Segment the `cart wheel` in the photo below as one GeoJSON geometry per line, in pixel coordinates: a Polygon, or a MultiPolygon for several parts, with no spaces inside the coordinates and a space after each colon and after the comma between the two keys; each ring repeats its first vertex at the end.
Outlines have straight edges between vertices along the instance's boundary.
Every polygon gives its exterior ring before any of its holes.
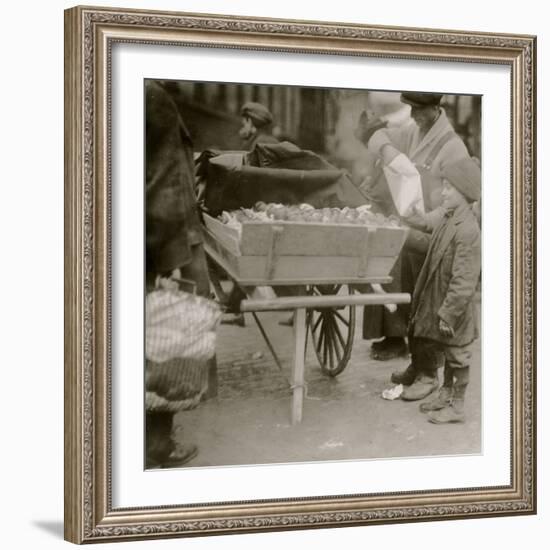
{"type": "MultiPolygon", "coordinates": [[[[349,361],[353,344],[355,328],[355,306],[345,306],[337,308],[316,308],[308,311],[308,321],[311,331],[314,349],[323,372],[331,376],[335,376],[342,372],[349,361]]],[[[308,292],[312,295],[335,295],[340,291],[341,285],[321,285],[308,287],[308,292]]],[[[346,286],[348,294],[350,290],[346,286]]]]}

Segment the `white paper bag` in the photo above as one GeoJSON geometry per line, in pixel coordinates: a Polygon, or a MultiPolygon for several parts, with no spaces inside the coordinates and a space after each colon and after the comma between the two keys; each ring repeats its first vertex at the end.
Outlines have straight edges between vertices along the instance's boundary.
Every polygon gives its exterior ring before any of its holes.
{"type": "Polygon", "coordinates": [[[394,158],[390,164],[384,167],[384,173],[396,208],[400,216],[406,217],[412,213],[413,207],[423,214],[425,211],[420,174],[413,163],[403,154],[399,154],[394,158]]]}

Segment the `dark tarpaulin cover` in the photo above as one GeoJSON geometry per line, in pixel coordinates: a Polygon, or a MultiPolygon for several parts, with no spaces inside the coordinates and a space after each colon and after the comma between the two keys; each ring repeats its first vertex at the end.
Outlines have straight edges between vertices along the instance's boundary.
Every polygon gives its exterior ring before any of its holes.
{"type": "Polygon", "coordinates": [[[224,210],[230,211],[243,207],[248,208],[253,207],[258,201],[291,204],[307,203],[317,208],[330,207],[356,207],[366,203],[367,199],[355,185],[344,171],[338,169],[311,151],[305,151],[288,142],[273,144],[259,144],[250,152],[242,152],[204,151],[197,161],[197,177],[205,183],[204,196],[204,205],[211,215],[217,216],[224,210]]]}

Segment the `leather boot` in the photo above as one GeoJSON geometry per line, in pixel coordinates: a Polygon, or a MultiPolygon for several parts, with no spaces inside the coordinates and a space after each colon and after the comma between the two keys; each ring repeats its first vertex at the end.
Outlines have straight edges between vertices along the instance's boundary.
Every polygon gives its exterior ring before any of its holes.
{"type": "Polygon", "coordinates": [[[464,398],[453,398],[452,403],[441,410],[430,412],[428,418],[429,422],[436,424],[457,423],[463,423],[465,418],[464,413],[464,398]]]}
{"type": "Polygon", "coordinates": [[[419,410],[424,413],[432,411],[437,411],[443,409],[447,407],[451,404],[452,394],[452,388],[444,386],[441,386],[437,395],[434,399],[419,405],[419,410]]]}
{"type": "Polygon", "coordinates": [[[186,444],[177,445],[175,449],[166,457],[160,462],[159,467],[162,468],[175,468],[183,465],[187,463],[197,456],[198,452],[197,445],[188,443],[186,444]]]}
{"type": "Polygon", "coordinates": [[[417,376],[417,370],[411,362],[407,368],[401,371],[396,371],[392,373],[391,378],[391,382],[395,384],[402,384],[406,386],[413,384],[417,376]]]}
{"type": "Polygon", "coordinates": [[[450,405],[438,411],[430,412],[428,420],[432,423],[436,424],[455,423],[461,423],[465,421],[464,407],[465,395],[469,377],[469,367],[465,367],[463,368],[455,369],[456,382],[453,387],[453,392],[452,401],[450,405]]]}
{"type": "Polygon", "coordinates": [[[196,445],[192,444],[178,444],[173,440],[172,435],[174,413],[168,412],[146,412],[146,469],[163,468],[172,468],[180,466],[188,462],[198,454],[198,449],[196,445]]]}
{"type": "Polygon", "coordinates": [[[154,468],[159,467],[163,459],[171,454],[174,448],[171,436],[173,417],[173,413],[165,412],[156,412],[146,411],[146,428],[145,432],[146,446],[146,468],[154,468]]]}
{"type": "Polygon", "coordinates": [[[430,401],[420,404],[419,409],[423,413],[440,410],[450,405],[451,404],[453,389],[453,368],[445,365],[444,370],[444,381],[436,397],[430,401]]]}
{"type": "Polygon", "coordinates": [[[439,385],[436,371],[428,373],[429,372],[424,372],[419,374],[413,384],[405,388],[400,398],[407,401],[413,401],[422,400],[436,390],[439,385]]]}
{"type": "Polygon", "coordinates": [[[417,370],[418,375],[414,383],[405,389],[400,397],[404,400],[409,401],[421,400],[429,395],[439,387],[437,372],[438,367],[442,365],[443,354],[439,343],[425,338],[414,337],[409,339],[409,344],[411,351],[411,360],[417,370]]]}

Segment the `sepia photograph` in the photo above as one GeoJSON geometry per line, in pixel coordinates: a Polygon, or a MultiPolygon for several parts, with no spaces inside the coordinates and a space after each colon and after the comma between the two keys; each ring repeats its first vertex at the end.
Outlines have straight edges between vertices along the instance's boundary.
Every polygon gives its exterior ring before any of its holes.
{"type": "Polygon", "coordinates": [[[536,37],[531,35],[290,20],[80,6],[65,11],[65,537],[80,543],[344,527],[533,514],[536,510],[536,281],[535,277],[536,37]]]}
{"type": "Polygon", "coordinates": [[[482,454],[481,220],[482,175],[482,96],[413,88],[404,81],[401,91],[173,80],[144,79],[145,228],[144,305],[145,470],[467,455],[482,454]]]}

